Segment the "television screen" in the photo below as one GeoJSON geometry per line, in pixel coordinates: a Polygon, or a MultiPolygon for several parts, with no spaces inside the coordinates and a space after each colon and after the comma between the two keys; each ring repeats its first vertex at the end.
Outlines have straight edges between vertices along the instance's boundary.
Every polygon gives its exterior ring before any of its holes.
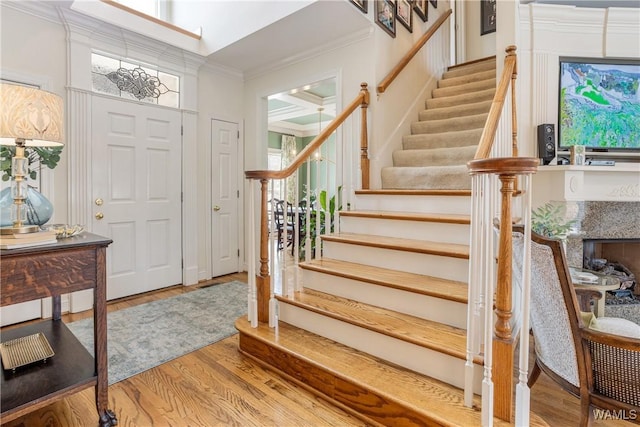
{"type": "Polygon", "coordinates": [[[640,151],[640,61],[560,58],[559,117],[559,150],[567,150],[574,145],[583,145],[591,151],[616,151],[627,150],[640,151]]]}

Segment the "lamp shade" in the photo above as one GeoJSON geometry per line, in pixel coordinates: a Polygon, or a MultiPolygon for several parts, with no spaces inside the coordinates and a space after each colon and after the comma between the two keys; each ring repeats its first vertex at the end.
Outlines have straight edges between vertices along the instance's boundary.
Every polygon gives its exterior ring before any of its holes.
{"type": "Polygon", "coordinates": [[[32,87],[1,83],[0,88],[0,145],[16,145],[16,138],[25,140],[24,146],[45,147],[58,146],[62,145],[64,124],[63,119],[63,102],[61,97],[55,94],[32,87]]]}

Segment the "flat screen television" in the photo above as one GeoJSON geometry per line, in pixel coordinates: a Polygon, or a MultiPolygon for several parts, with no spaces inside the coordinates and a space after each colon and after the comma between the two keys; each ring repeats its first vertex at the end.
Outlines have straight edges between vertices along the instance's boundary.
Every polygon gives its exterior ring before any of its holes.
{"type": "Polygon", "coordinates": [[[560,58],[558,144],[560,151],[569,150],[572,145],[584,145],[587,151],[640,151],[640,60],[621,60],[586,58],[560,58]]]}

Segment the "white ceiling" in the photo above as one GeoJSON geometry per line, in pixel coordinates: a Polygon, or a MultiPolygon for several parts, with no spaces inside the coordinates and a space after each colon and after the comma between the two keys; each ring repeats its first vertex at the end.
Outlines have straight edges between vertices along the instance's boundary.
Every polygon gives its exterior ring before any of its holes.
{"type": "Polygon", "coordinates": [[[320,129],[325,127],[336,116],[336,79],[332,78],[310,84],[300,88],[293,88],[288,91],[268,96],[268,116],[269,130],[299,136],[308,136],[317,135],[320,129]]]}

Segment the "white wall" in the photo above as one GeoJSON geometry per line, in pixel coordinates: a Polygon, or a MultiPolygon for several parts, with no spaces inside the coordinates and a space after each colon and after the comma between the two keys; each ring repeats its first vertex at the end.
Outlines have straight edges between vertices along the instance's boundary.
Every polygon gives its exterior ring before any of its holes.
{"type": "MultiPolygon", "coordinates": [[[[480,16],[481,6],[481,1],[475,1],[461,0],[465,2],[464,9],[464,24],[465,52],[466,56],[463,62],[469,61],[495,55],[496,53],[496,32],[481,35],[481,20],[480,16]]],[[[500,17],[497,17],[497,26],[501,25],[500,17]]]]}
{"type": "MultiPolygon", "coordinates": [[[[3,78],[14,79],[29,83],[36,82],[44,82],[43,88],[65,98],[66,70],[66,53],[65,28],[59,23],[55,23],[37,18],[5,7],[0,7],[0,54],[0,69],[3,78]],[[20,39],[20,43],[15,42],[20,39]]],[[[66,222],[68,193],[67,188],[67,158],[64,148],[61,159],[57,167],[49,173],[44,174],[43,180],[49,179],[49,182],[43,182],[45,188],[43,192],[50,200],[54,207],[54,215],[50,222],[66,222]]]]}
{"type": "MultiPolygon", "coordinates": [[[[198,183],[197,194],[198,230],[198,270],[199,281],[212,277],[211,232],[212,215],[211,186],[211,119],[217,119],[237,123],[240,130],[240,139],[239,143],[242,147],[244,139],[243,98],[243,84],[242,76],[225,70],[217,70],[205,65],[199,70],[198,77],[198,134],[197,155],[198,183]]],[[[240,154],[240,163],[237,171],[241,174],[243,169],[243,160],[240,154]]],[[[242,189],[244,180],[243,176],[239,176],[238,188],[242,189]]],[[[240,235],[240,251],[243,252],[244,235],[240,235]]]]}
{"type": "MultiPolygon", "coordinates": [[[[359,90],[361,82],[368,82],[371,96],[368,119],[370,156],[372,169],[371,188],[380,188],[380,168],[391,164],[391,152],[400,147],[402,135],[409,133],[410,122],[417,120],[418,112],[424,108],[424,102],[430,95],[430,90],[435,87],[436,79],[448,64],[449,50],[436,50],[444,39],[447,46],[449,38],[449,23],[445,24],[423,52],[419,53],[386,92],[378,96],[376,92],[376,86],[437,18],[450,7],[450,2],[441,0],[436,10],[429,4],[429,19],[425,24],[414,12],[412,34],[397,22],[396,37],[392,38],[375,23],[375,5],[370,3],[368,13],[362,17],[370,21],[370,32],[338,46],[328,48],[321,54],[261,75],[246,82],[244,92],[246,131],[246,169],[265,168],[267,154],[266,105],[262,102],[266,96],[336,75],[338,79],[338,111],[351,102],[359,90]]],[[[359,145],[359,118],[342,134],[345,143],[359,145]]]]}
{"type": "MultiPolygon", "coordinates": [[[[197,61],[196,55],[185,54],[185,68],[167,68],[172,72],[189,74],[184,81],[182,105],[186,107],[185,120],[191,121],[190,116],[196,117],[195,131],[186,130],[184,144],[197,147],[197,154],[192,156],[196,175],[187,174],[189,182],[185,182],[185,202],[194,204],[186,209],[197,212],[197,233],[190,233],[197,238],[197,250],[193,245],[187,244],[186,252],[196,252],[197,266],[184,265],[197,271],[198,280],[211,277],[211,260],[208,234],[201,232],[209,227],[211,218],[205,213],[210,212],[210,125],[212,117],[239,123],[239,128],[243,130],[243,84],[241,76],[225,70],[204,68],[198,73],[197,80],[193,78],[191,69],[197,61]]],[[[5,77],[11,77],[20,80],[45,82],[45,88],[63,97],[65,105],[69,106],[67,85],[70,78],[73,88],[82,91],[90,90],[90,80],[88,64],[85,57],[70,57],[65,28],[57,11],[49,4],[29,2],[26,8],[18,10],[4,5],[0,8],[0,36],[1,48],[0,69],[5,77]],[[73,70],[68,68],[71,63],[75,64],[73,70]]],[[[51,200],[55,208],[53,221],[61,223],[71,222],[79,202],[70,195],[70,168],[69,153],[72,145],[68,142],[60,163],[50,174],[54,182],[51,193],[44,192],[51,200]]],[[[86,39],[79,35],[82,31],[78,22],[74,22],[74,46],[80,44],[89,49],[96,46],[124,56],[141,47],[130,40],[131,45],[120,50],[107,42],[119,43],[122,36],[100,38],[98,34],[108,28],[109,24],[97,24],[88,20],[86,26],[98,26],[87,32],[86,39]]],[[[162,55],[154,56],[152,49],[148,49],[135,58],[166,67],[171,67],[170,62],[181,55],[176,54],[177,48],[167,48],[162,55]]],[[[70,123],[67,113],[67,138],[71,137],[71,131],[78,123],[70,123]]],[[[111,36],[120,32],[111,28],[111,36]]],[[[153,46],[162,51],[162,43],[153,46]]],[[[69,16],[74,14],[70,11],[65,11],[69,16]]]]}

